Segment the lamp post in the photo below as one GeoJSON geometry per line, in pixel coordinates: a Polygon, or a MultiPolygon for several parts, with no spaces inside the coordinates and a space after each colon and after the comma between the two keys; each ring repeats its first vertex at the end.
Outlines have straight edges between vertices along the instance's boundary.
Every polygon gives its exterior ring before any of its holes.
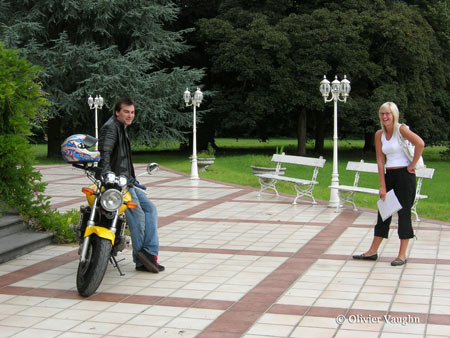
{"type": "Polygon", "coordinates": [[[331,86],[325,75],[320,84],[320,91],[322,94],[325,103],[334,101],[334,121],[333,144],[333,166],[331,184],[329,207],[338,207],[340,202],[339,198],[338,191],[335,187],[339,186],[338,161],[338,143],[337,120],[337,102],[340,101],[345,103],[349,95],[351,89],[350,82],[344,74],[344,80],[339,81],[335,75],[335,81],[332,81],[331,86]],[[328,97],[331,89],[331,96],[330,100],[328,97]]]}
{"type": "MultiPolygon", "coordinates": [[[[88,104],[90,108],[91,109],[95,109],[95,137],[98,141],[98,120],[97,111],[98,109],[102,109],[103,103],[104,101],[100,94],[93,99],[92,96],[89,96],[88,100],[88,104]]],[[[96,142],[95,147],[96,152],[98,149],[98,142],[96,142]]]]}
{"type": "Polygon", "coordinates": [[[184,93],[184,99],[186,106],[193,106],[193,151],[191,163],[191,180],[199,180],[197,161],[196,128],[196,108],[199,107],[203,98],[203,94],[198,87],[192,98],[190,91],[187,87],[184,93]]]}

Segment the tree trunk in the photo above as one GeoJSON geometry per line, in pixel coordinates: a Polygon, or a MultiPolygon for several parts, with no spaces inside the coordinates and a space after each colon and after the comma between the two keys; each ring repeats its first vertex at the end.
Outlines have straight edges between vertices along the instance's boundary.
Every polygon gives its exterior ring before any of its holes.
{"type": "Polygon", "coordinates": [[[366,152],[375,150],[374,139],[374,133],[366,130],[364,134],[364,137],[365,141],[363,150],[366,152]]]}
{"type": "MultiPolygon", "coordinates": [[[[217,150],[217,146],[215,143],[215,123],[217,123],[217,119],[214,115],[210,113],[210,114],[203,117],[203,123],[197,124],[197,146],[198,150],[206,150],[208,147],[208,143],[211,143],[212,147],[217,150]]],[[[192,149],[192,135],[190,138],[190,145],[192,149]]]]}
{"type": "Polygon", "coordinates": [[[61,158],[61,145],[62,141],[61,136],[61,121],[60,117],[56,117],[48,120],[47,128],[48,144],[48,149],[47,158],[61,158]]]}
{"type": "Polygon", "coordinates": [[[324,150],[325,127],[324,115],[324,111],[317,111],[316,114],[316,124],[315,143],[315,147],[314,149],[315,153],[323,154],[324,150]]]}
{"type": "Polygon", "coordinates": [[[306,109],[302,107],[299,112],[298,114],[297,133],[297,153],[303,157],[306,153],[306,143],[307,139],[306,134],[307,118],[306,109]]]}

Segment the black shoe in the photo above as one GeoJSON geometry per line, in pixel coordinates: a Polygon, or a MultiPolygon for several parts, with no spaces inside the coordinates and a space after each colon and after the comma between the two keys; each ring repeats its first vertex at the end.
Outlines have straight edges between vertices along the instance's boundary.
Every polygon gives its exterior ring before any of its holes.
{"type": "Polygon", "coordinates": [[[379,255],[375,254],[369,256],[365,256],[364,253],[363,254],[357,255],[352,255],[353,259],[360,260],[377,260],[378,256],[379,255]]]}
{"type": "Polygon", "coordinates": [[[156,261],[155,256],[154,256],[150,254],[146,251],[145,250],[141,250],[136,253],[137,257],[145,267],[148,271],[155,273],[159,273],[158,264],[156,261]]]}
{"type": "MultiPolygon", "coordinates": [[[[145,266],[136,266],[135,269],[136,271],[149,272],[145,266]]],[[[165,270],[165,267],[161,265],[158,264],[157,269],[158,267],[159,272],[161,272],[165,270]]]]}
{"type": "Polygon", "coordinates": [[[144,267],[146,266],[136,266],[135,269],[137,271],[143,271],[147,272],[148,270],[144,267]]]}
{"type": "Polygon", "coordinates": [[[403,260],[399,258],[396,258],[395,260],[391,262],[391,266],[399,266],[404,265],[407,261],[407,259],[403,260]]]}

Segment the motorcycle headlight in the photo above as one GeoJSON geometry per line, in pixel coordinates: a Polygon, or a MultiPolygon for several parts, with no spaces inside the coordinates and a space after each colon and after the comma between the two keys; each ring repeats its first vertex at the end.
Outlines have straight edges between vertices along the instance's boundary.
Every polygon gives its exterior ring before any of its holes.
{"type": "Polygon", "coordinates": [[[116,176],[113,172],[109,172],[105,174],[105,183],[114,183],[116,178],[116,176]]]}
{"type": "Polygon", "coordinates": [[[126,177],[124,176],[119,176],[118,178],[118,182],[119,186],[123,188],[124,187],[127,185],[128,181],[126,177]]]}
{"type": "Polygon", "coordinates": [[[123,203],[122,193],[115,189],[110,189],[106,191],[102,194],[102,196],[100,202],[103,208],[108,211],[111,212],[115,211],[120,208],[123,203]]]}

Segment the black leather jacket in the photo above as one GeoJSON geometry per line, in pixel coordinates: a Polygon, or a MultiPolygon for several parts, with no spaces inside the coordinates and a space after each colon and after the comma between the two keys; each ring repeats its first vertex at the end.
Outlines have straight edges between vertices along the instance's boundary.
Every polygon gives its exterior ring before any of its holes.
{"type": "Polygon", "coordinates": [[[100,161],[98,165],[102,174],[111,171],[118,175],[124,175],[132,182],[136,179],[131,157],[131,148],[127,133],[123,124],[119,122],[115,116],[112,116],[102,127],[100,131],[99,141],[100,161]]]}

